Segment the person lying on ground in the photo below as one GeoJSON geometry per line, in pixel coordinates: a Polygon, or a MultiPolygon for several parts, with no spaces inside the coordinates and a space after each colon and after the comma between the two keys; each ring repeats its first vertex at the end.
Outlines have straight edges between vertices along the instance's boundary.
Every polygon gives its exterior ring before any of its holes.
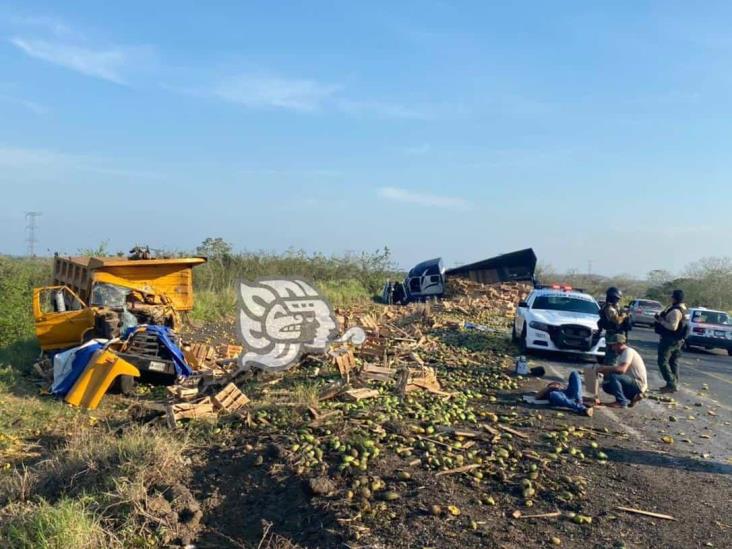
{"type": "Polygon", "coordinates": [[[535,398],[539,400],[547,399],[553,406],[569,408],[578,413],[584,415],[591,417],[593,414],[593,408],[585,405],[582,398],[583,390],[581,378],[579,372],[574,371],[570,373],[567,387],[563,388],[562,384],[557,382],[549,383],[545,388],[538,392],[535,398]]]}
{"type": "Polygon", "coordinates": [[[642,399],[642,395],[647,389],[647,376],[644,361],[636,350],[628,346],[626,337],[622,334],[613,334],[606,340],[607,346],[612,346],[618,357],[615,366],[602,366],[597,368],[597,372],[603,374],[604,378],[602,386],[603,391],[615,397],[616,401],[605,405],[616,408],[626,408],[634,405],[642,399]]]}

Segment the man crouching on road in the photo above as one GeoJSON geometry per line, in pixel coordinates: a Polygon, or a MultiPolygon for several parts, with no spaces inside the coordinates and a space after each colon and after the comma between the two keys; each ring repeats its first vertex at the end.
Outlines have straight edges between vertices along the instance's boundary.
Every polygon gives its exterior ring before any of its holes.
{"type": "Polygon", "coordinates": [[[628,346],[626,336],[622,334],[613,334],[608,339],[607,344],[612,346],[618,357],[615,366],[600,366],[596,371],[604,375],[604,381],[602,385],[603,391],[615,397],[616,401],[606,406],[617,408],[624,408],[635,405],[642,398],[642,394],[647,390],[647,375],[644,361],[638,352],[628,346]]]}

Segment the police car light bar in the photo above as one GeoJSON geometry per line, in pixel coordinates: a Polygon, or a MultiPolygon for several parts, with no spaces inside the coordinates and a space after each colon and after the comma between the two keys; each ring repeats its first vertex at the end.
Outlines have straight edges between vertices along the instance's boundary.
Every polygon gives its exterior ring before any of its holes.
{"type": "Polygon", "coordinates": [[[555,283],[550,285],[543,284],[539,284],[535,285],[535,289],[549,289],[567,291],[573,291],[583,293],[585,293],[585,290],[580,288],[574,288],[569,285],[563,285],[555,283]]]}

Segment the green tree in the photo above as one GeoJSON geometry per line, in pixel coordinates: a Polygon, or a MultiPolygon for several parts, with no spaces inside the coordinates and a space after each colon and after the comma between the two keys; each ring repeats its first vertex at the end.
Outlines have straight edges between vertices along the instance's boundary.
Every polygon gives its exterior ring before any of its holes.
{"type": "Polygon", "coordinates": [[[230,256],[232,253],[232,245],[220,237],[213,237],[215,238],[208,237],[196,249],[196,255],[204,256],[211,260],[221,260],[226,256],[230,256]]]}

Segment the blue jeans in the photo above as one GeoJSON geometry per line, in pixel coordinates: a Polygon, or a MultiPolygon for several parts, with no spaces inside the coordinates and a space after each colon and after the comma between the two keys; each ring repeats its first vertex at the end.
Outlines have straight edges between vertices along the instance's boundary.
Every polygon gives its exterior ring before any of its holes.
{"type": "Polygon", "coordinates": [[[641,391],[635,380],[630,375],[612,373],[605,376],[605,380],[602,385],[603,391],[615,397],[617,402],[627,408],[633,398],[641,393],[641,391]]]}
{"type": "Polygon", "coordinates": [[[568,385],[566,389],[559,389],[551,391],[548,396],[548,399],[552,405],[556,406],[569,408],[578,413],[584,413],[586,409],[582,399],[583,390],[581,378],[577,370],[570,373],[568,385]]]}

